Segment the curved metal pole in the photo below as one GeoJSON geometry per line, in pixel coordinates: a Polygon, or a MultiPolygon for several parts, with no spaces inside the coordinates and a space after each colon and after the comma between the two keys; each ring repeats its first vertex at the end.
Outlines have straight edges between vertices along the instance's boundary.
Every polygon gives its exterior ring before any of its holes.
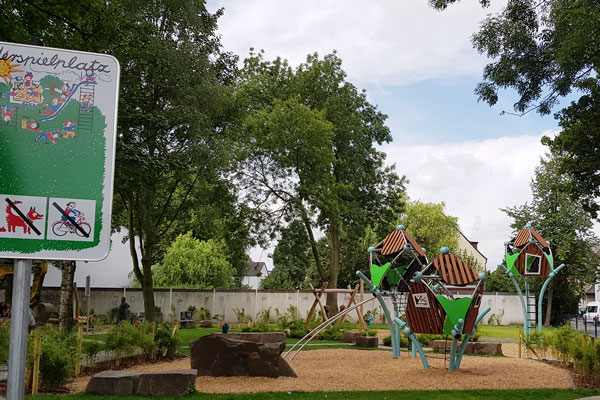
{"type": "Polygon", "coordinates": [[[376,296],[382,308],[384,314],[388,323],[392,341],[393,354],[393,358],[398,358],[400,352],[399,345],[394,334],[394,321],[391,317],[388,309],[381,295],[381,292],[360,270],[355,273],[364,281],[368,284],[372,291],[374,296],[376,296]]]}
{"type": "Polygon", "coordinates": [[[464,319],[459,318],[451,333],[453,337],[452,343],[448,370],[451,371],[455,370],[457,346],[458,346],[458,339],[462,336],[462,332],[464,323],[464,319]]]}
{"type": "Polygon", "coordinates": [[[514,274],[510,271],[504,265],[500,265],[505,271],[505,272],[509,277],[512,281],[515,287],[521,301],[524,320],[524,334],[527,335],[529,334],[529,325],[527,313],[524,299],[521,291],[519,286],[514,277],[514,274]]]}
{"type": "Polygon", "coordinates": [[[415,334],[411,332],[410,327],[406,326],[406,322],[399,319],[400,318],[395,318],[394,322],[400,327],[403,328],[405,335],[410,338],[411,342],[413,345],[413,349],[415,349],[419,352],[424,369],[427,370],[429,369],[429,365],[425,354],[422,347],[419,342],[415,334]]]}
{"type": "Polygon", "coordinates": [[[548,285],[551,280],[565,265],[566,264],[560,264],[556,269],[551,272],[550,273],[548,277],[544,283],[540,292],[540,294],[538,302],[538,332],[542,332],[542,302],[544,293],[548,285]]]}
{"type": "Polygon", "coordinates": [[[352,311],[361,305],[362,305],[369,301],[371,301],[375,298],[371,298],[357,304],[337,314],[333,317],[324,322],[310,332],[306,335],[293,346],[289,351],[284,354],[283,358],[285,359],[290,352],[299,344],[305,339],[308,338],[308,339],[294,354],[289,361],[291,362],[295,357],[312,339],[316,335],[317,335],[330,325],[332,325],[336,320],[352,311]]]}
{"type": "Polygon", "coordinates": [[[462,357],[466,349],[467,344],[470,339],[477,329],[478,325],[482,319],[491,309],[488,305],[482,312],[478,314],[472,332],[466,335],[460,348],[456,359],[455,368],[459,369],[461,363],[462,357]]]}

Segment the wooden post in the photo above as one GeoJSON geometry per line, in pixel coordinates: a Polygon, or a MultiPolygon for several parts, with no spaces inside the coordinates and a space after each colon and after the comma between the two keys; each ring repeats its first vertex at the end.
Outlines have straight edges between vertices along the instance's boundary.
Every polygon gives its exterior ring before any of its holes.
{"type": "Polygon", "coordinates": [[[519,328],[518,343],[518,357],[519,359],[522,358],[522,330],[523,329],[519,328]]]}
{"type": "Polygon", "coordinates": [[[79,376],[81,369],[81,361],[82,347],[83,331],[83,327],[79,325],[78,330],[78,336],[77,334],[78,340],[78,356],[76,361],[75,370],[75,376],[79,376]]]}
{"type": "Polygon", "coordinates": [[[38,393],[39,385],[39,369],[40,365],[41,347],[41,337],[35,337],[34,342],[34,361],[32,379],[32,394],[35,395],[38,393]]]}

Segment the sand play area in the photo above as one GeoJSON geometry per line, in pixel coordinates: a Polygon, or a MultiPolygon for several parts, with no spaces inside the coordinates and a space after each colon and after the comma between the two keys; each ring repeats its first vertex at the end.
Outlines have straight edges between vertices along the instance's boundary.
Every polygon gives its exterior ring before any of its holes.
{"type": "MultiPolygon", "coordinates": [[[[413,359],[404,351],[399,359],[393,359],[390,351],[374,351],[347,349],[324,349],[301,352],[290,364],[299,378],[225,377],[199,377],[195,380],[198,392],[215,393],[279,391],[345,391],[368,390],[447,389],[503,389],[534,388],[572,388],[572,382],[568,370],[533,360],[502,357],[464,356],[459,371],[448,372],[444,367],[444,354],[429,354],[428,358],[431,369],[424,371],[420,359],[413,359]]],[[[185,358],[174,361],[136,366],[129,369],[148,371],[190,368],[190,358],[185,358]]],[[[81,376],[67,386],[73,392],[84,392],[90,376],[81,376]]]]}

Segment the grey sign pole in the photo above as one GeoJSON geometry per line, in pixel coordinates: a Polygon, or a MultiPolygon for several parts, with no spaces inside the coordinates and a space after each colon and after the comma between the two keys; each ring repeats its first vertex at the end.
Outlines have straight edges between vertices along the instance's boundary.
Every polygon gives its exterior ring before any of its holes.
{"type": "Polygon", "coordinates": [[[87,299],[87,325],[86,332],[90,332],[90,306],[91,286],[91,275],[87,275],[86,278],[85,295],[87,299]]]}
{"type": "Polygon", "coordinates": [[[24,397],[27,342],[29,313],[31,273],[32,261],[17,259],[14,264],[14,272],[11,315],[11,325],[8,367],[7,400],[22,400],[24,397]]]}

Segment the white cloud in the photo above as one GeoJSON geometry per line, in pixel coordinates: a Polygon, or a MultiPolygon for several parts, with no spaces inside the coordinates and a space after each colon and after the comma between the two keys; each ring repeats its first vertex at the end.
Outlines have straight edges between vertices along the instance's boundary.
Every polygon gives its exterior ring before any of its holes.
{"type": "Polygon", "coordinates": [[[427,6],[427,1],[401,1],[387,0],[368,2],[358,0],[298,1],[257,0],[253,1],[233,0],[219,0],[209,5],[212,10],[222,7],[226,8],[224,15],[219,21],[219,29],[225,49],[244,57],[248,55],[249,48],[264,49],[269,59],[278,56],[289,60],[294,66],[303,61],[308,53],[318,52],[323,55],[337,49],[351,81],[360,86],[367,84],[397,85],[432,78],[461,75],[480,75],[486,60],[473,49],[469,39],[478,28],[478,23],[489,13],[499,10],[504,1],[493,2],[492,8],[482,9],[477,1],[466,1],[455,4],[442,13],[427,6]]]}
{"type": "Polygon", "coordinates": [[[541,135],[505,137],[486,140],[446,144],[413,146],[389,145],[382,148],[388,155],[388,163],[396,163],[398,172],[409,177],[408,193],[411,199],[438,203],[443,201],[446,205],[446,212],[450,215],[458,217],[461,229],[468,239],[479,242],[479,249],[488,259],[488,268],[494,270],[503,258],[503,243],[510,238],[511,230],[510,225],[511,219],[499,210],[508,206],[519,205],[531,200],[530,182],[540,158],[547,150],[539,141],[542,135],[552,135],[554,132],[545,132],[541,135]]]}

